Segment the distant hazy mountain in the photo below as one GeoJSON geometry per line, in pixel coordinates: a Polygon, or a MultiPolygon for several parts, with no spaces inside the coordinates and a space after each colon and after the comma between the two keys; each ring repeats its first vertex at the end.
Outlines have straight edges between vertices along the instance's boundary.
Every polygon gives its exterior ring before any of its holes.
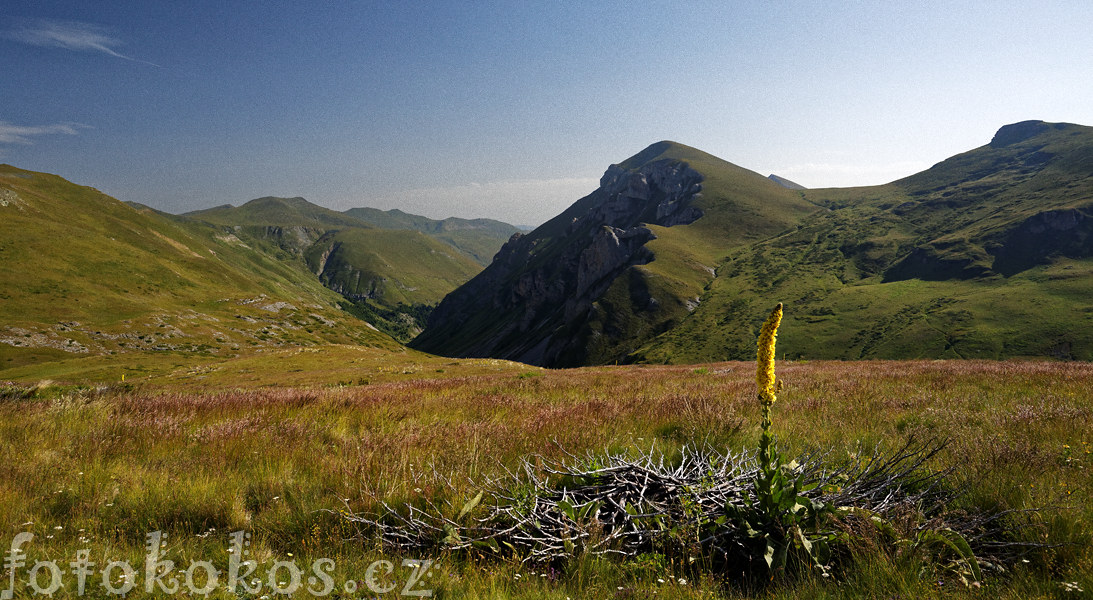
{"type": "Polygon", "coordinates": [[[756,328],[774,303],[787,304],[779,348],[790,356],[813,358],[985,357],[1044,356],[1093,360],[1093,127],[1030,121],[1002,127],[989,144],[949,159],[922,173],[883,186],[798,191],[685,146],[664,141],[607,170],[598,189],[537,230],[508,242],[490,267],[444,299],[413,346],[453,356],[495,356],[555,366],[625,361],[684,362],[753,358],[756,328]]]}
{"type": "Polygon", "coordinates": [[[353,208],[344,213],[383,229],[420,231],[449,244],[469,256],[483,266],[488,265],[501,246],[515,233],[520,232],[519,228],[509,224],[489,219],[471,219],[451,218],[436,220],[395,209],[385,211],[373,208],[353,208]]]}
{"type": "Polygon", "coordinates": [[[807,189],[801,185],[789,180],[774,174],[770,174],[768,178],[778,184],[789,189],[798,190],[802,190],[807,189]]]}

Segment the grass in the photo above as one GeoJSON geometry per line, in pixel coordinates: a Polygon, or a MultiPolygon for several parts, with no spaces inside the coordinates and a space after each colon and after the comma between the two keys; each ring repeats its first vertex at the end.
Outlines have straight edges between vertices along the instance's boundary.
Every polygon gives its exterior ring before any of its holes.
{"type": "Polygon", "coordinates": [[[477,274],[482,267],[464,254],[424,233],[414,231],[348,228],[323,237],[304,252],[309,265],[324,284],[350,297],[370,297],[383,306],[394,308],[399,304],[436,304],[448,293],[477,274]]]}
{"type": "Polygon", "coordinates": [[[500,247],[519,229],[513,225],[489,219],[465,219],[453,217],[442,220],[435,220],[394,209],[385,211],[373,208],[352,208],[343,213],[381,228],[399,230],[414,230],[427,233],[459,250],[484,267],[488,265],[500,247]]]}
{"type": "Polygon", "coordinates": [[[143,351],[226,357],[274,348],[337,343],[396,346],[394,342],[338,309],[339,295],[323,287],[300,261],[283,260],[270,252],[249,247],[238,238],[211,227],[169,217],[146,208],[129,206],[90,188],[78,186],[53,175],[26,171],[0,165],[0,184],[20,201],[0,208],[0,282],[0,370],[70,357],[97,356],[143,351]]]}
{"type": "MultiPolygon", "coordinates": [[[[588,368],[564,371],[529,371],[527,366],[491,361],[454,361],[413,354],[381,359],[358,349],[336,348],[205,365],[205,380],[150,373],[99,387],[73,379],[49,386],[9,385],[0,388],[0,525],[9,539],[21,530],[35,533],[29,560],[69,561],[83,547],[101,562],[113,558],[143,565],[144,535],[157,529],[168,533],[165,555],[181,564],[204,559],[226,569],[229,531],[252,532],[251,554],[269,569],[275,560],[335,560],[334,581],[361,580],[372,560],[418,558],[387,555],[370,541],[357,539],[336,510],[368,511],[379,497],[397,503],[439,500],[440,476],[464,482],[456,494],[469,499],[479,482],[532,453],[561,459],[562,448],[572,452],[657,448],[669,454],[694,439],[738,449],[753,446],[759,430],[752,363],[588,368]]],[[[549,598],[581,597],[774,598],[932,597],[981,598],[1068,597],[1060,583],[1093,589],[1093,436],[1093,367],[1085,363],[959,361],[839,362],[779,363],[779,376],[787,383],[778,401],[778,436],[787,457],[814,447],[847,454],[877,444],[894,445],[913,434],[950,439],[936,466],[955,465],[969,486],[966,502],[1008,508],[1046,507],[1039,530],[1060,548],[1036,554],[1006,575],[989,578],[981,589],[967,588],[923,557],[859,540],[857,565],[831,582],[803,578],[765,589],[734,586],[652,555],[630,563],[585,558],[558,571],[440,554],[429,585],[444,597],[549,598]]],[[[404,585],[411,569],[399,566],[391,578],[404,585]]]]}

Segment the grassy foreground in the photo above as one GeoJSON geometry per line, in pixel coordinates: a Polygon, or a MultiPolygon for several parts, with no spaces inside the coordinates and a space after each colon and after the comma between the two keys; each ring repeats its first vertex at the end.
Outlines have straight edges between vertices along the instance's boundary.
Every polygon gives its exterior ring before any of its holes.
{"type": "MultiPolygon", "coordinates": [[[[656,556],[629,564],[589,558],[560,571],[449,556],[398,557],[357,538],[338,510],[368,511],[379,497],[394,503],[449,500],[460,503],[477,494],[477,483],[532,453],[561,459],[564,450],[575,453],[657,448],[669,455],[693,439],[736,449],[755,447],[761,412],[754,398],[754,363],[721,363],[702,366],[608,367],[546,372],[510,363],[445,360],[401,370],[362,363],[357,378],[303,379],[300,387],[242,388],[214,379],[221,387],[186,386],[165,376],[102,386],[0,387],[0,547],[4,553],[18,532],[35,534],[23,548],[30,558],[17,574],[16,597],[34,596],[26,581],[36,561],[54,561],[64,572],[62,595],[77,596],[73,563],[83,548],[94,566],[84,596],[107,597],[100,572],[111,561],[126,561],[138,571],[131,597],[145,596],[146,534],[165,532],[158,560],[174,560],[179,589],[169,595],[189,596],[208,582],[204,568],[191,569],[191,586],[186,585],[186,568],[206,560],[223,573],[211,597],[276,597],[270,586],[291,580],[290,562],[300,568],[302,585],[295,597],[351,597],[397,597],[405,589],[446,597],[549,598],[922,597],[996,598],[1087,597],[1093,587],[1093,365],[1085,363],[957,361],[780,362],[777,375],[786,382],[777,407],[777,433],[786,457],[815,448],[849,455],[878,444],[894,446],[913,434],[949,439],[936,467],[955,465],[969,489],[966,502],[1015,509],[1044,507],[1036,533],[1059,548],[1029,554],[1028,562],[970,588],[923,556],[862,538],[854,567],[829,580],[804,578],[765,588],[741,588],[656,556]],[[262,589],[237,595],[225,591],[234,531],[246,531],[262,589]],[[458,483],[459,498],[439,498],[442,476],[458,483]],[[434,559],[429,568],[402,564],[403,559],[434,559]]],[[[51,583],[45,567],[36,573],[41,588],[51,583]]],[[[122,569],[111,571],[113,585],[123,586],[122,569]]],[[[8,586],[7,570],[0,576],[0,592],[8,586]]]]}

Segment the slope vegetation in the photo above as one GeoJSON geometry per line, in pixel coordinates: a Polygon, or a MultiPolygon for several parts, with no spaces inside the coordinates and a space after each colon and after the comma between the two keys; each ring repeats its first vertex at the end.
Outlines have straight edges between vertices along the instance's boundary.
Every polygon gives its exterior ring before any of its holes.
{"type": "Polygon", "coordinates": [[[933,358],[1041,356],[1093,360],[1093,127],[1033,121],[1004,126],[989,144],[946,160],[926,171],[884,186],[804,191],[804,198],[827,209],[804,219],[796,229],[730,252],[695,312],[677,328],[648,343],[630,359],[657,362],[687,362],[722,357],[745,358],[755,353],[751,341],[766,306],[784,300],[791,325],[784,328],[783,349],[807,358],[933,358]]]}
{"type": "Polygon", "coordinates": [[[239,237],[224,230],[174,218],[143,207],[127,205],[88,187],[75,185],[59,177],[0,165],[0,316],[0,368],[68,358],[142,351],[182,354],[192,353],[225,356],[270,348],[347,342],[396,349],[394,342],[338,309],[339,296],[323,287],[308,270],[246,243],[239,237]]]}
{"type": "Polygon", "coordinates": [[[352,312],[404,342],[420,331],[429,309],[445,295],[481,271],[481,266],[475,260],[445,243],[417,231],[382,229],[351,215],[320,207],[301,198],[268,198],[255,199],[239,207],[225,206],[188,213],[187,218],[221,227],[225,233],[245,239],[247,244],[275,253],[283,259],[305,264],[326,287],[341,294],[352,303],[352,312]]]}
{"type": "Polygon", "coordinates": [[[352,208],[344,213],[378,227],[386,229],[419,231],[448,244],[467,255],[484,267],[488,265],[500,247],[514,234],[521,230],[513,225],[490,219],[463,219],[453,217],[441,220],[436,220],[395,209],[385,211],[372,208],[352,208]]]}
{"type": "Polygon", "coordinates": [[[1044,356],[1093,360],[1093,128],[1028,120],[1001,128],[989,144],[943,161],[925,172],[882,186],[841,189],[794,189],[686,146],[664,141],[607,170],[598,189],[531,233],[508,242],[488,269],[443,300],[414,346],[427,351],[456,356],[493,356],[552,366],[623,362],[696,362],[753,357],[756,328],[772,304],[787,303],[784,349],[806,358],[930,358],[1044,356]]]}
{"type": "Polygon", "coordinates": [[[622,359],[652,337],[670,329],[688,314],[728,249],[768,237],[787,228],[818,209],[798,194],[759,175],[687,146],[662,141],[606,171],[598,189],[534,231],[511,239],[482,273],[447,297],[431,315],[427,329],[411,345],[426,351],[455,356],[490,356],[561,367],[622,359]]]}

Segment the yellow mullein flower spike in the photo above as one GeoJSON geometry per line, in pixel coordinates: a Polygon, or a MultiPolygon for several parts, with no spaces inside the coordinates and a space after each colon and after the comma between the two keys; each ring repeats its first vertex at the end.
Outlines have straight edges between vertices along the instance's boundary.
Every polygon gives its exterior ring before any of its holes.
{"type": "Polygon", "coordinates": [[[768,405],[773,403],[776,399],[775,392],[776,388],[775,367],[775,351],[777,330],[783,315],[783,307],[780,302],[770,314],[761,328],[757,344],[757,366],[756,381],[761,402],[768,405]]]}

